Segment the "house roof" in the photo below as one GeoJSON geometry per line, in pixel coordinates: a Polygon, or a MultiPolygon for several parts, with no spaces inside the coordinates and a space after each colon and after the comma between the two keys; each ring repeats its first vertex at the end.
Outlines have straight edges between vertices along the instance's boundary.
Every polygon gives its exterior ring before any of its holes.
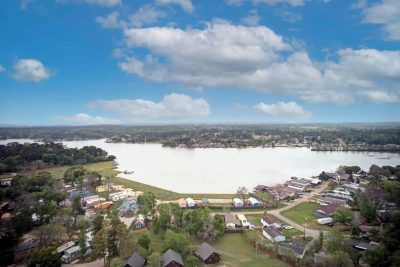
{"type": "Polygon", "coordinates": [[[262,218],[265,222],[269,224],[278,223],[278,222],[274,216],[267,214],[262,217],[262,218]]]}
{"type": "Polygon", "coordinates": [[[208,259],[213,253],[217,253],[218,254],[213,247],[212,247],[208,244],[204,242],[199,248],[196,252],[197,255],[204,261],[208,259]]]}
{"type": "Polygon", "coordinates": [[[376,246],[365,242],[360,241],[353,239],[348,239],[344,241],[347,244],[354,247],[355,248],[361,250],[372,250],[377,247],[376,246]]]}
{"type": "Polygon", "coordinates": [[[278,236],[283,236],[283,234],[276,230],[272,227],[266,226],[263,230],[270,236],[273,238],[277,237],[278,236]]]}
{"type": "Polygon", "coordinates": [[[279,246],[292,249],[295,252],[300,255],[302,255],[304,251],[304,248],[295,244],[291,243],[282,242],[278,244],[280,245],[279,246]]]}
{"type": "Polygon", "coordinates": [[[139,253],[135,252],[125,261],[126,265],[127,265],[131,267],[143,267],[145,265],[146,259],[142,257],[139,253]]]}
{"type": "Polygon", "coordinates": [[[183,265],[183,261],[181,255],[178,253],[170,249],[169,250],[165,252],[162,256],[162,266],[164,267],[170,263],[170,262],[174,261],[182,265],[183,265]]]}
{"type": "Polygon", "coordinates": [[[324,206],[316,210],[316,211],[327,215],[332,215],[340,206],[341,208],[341,205],[336,203],[332,203],[334,204],[330,204],[326,206],[324,206]]]}
{"type": "Polygon", "coordinates": [[[70,248],[71,247],[75,246],[76,241],[75,243],[74,241],[70,241],[62,245],[57,248],[57,252],[60,253],[70,248]]]}
{"type": "Polygon", "coordinates": [[[225,219],[225,223],[227,224],[230,223],[238,225],[240,225],[240,221],[236,218],[236,216],[229,213],[225,214],[224,215],[225,219]]]}

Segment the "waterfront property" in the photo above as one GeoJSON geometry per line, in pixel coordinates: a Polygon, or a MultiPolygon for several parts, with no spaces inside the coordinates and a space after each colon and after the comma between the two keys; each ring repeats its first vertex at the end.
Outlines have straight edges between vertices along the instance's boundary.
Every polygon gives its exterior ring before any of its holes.
{"type": "Polygon", "coordinates": [[[261,219],[261,224],[262,224],[264,228],[265,226],[272,227],[275,229],[280,229],[281,227],[280,223],[279,222],[274,216],[267,214],[265,214],[261,219]]]}
{"type": "Polygon", "coordinates": [[[225,229],[228,230],[237,230],[241,228],[241,224],[239,220],[237,219],[235,215],[228,213],[226,214],[224,214],[225,225],[225,229]]]}

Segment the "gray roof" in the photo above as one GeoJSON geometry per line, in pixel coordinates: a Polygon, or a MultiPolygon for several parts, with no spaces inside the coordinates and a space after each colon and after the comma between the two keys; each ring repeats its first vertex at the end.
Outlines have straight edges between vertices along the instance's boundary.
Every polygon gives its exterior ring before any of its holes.
{"type": "Polygon", "coordinates": [[[238,225],[240,225],[240,221],[236,218],[236,216],[229,213],[225,214],[224,213],[225,222],[226,224],[231,223],[238,225]]]}
{"type": "Polygon", "coordinates": [[[164,267],[170,263],[170,262],[174,261],[182,265],[183,265],[183,261],[181,255],[178,253],[170,249],[169,250],[165,252],[162,256],[162,266],[164,267]]]}
{"type": "Polygon", "coordinates": [[[126,265],[127,265],[131,267],[143,267],[145,265],[146,259],[142,257],[139,253],[135,252],[125,261],[126,265]]]}
{"type": "Polygon", "coordinates": [[[272,227],[266,226],[265,228],[264,226],[264,231],[268,233],[268,235],[272,237],[273,238],[274,238],[278,236],[282,236],[283,234],[276,230],[272,227]]]}
{"type": "Polygon", "coordinates": [[[217,253],[218,254],[210,245],[204,242],[199,248],[196,252],[197,255],[204,261],[208,259],[213,253],[217,253]]]}
{"type": "Polygon", "coordinates": [[[279,245],[282,247],[290,248],[291,249],[298,254],[301,255],[304,253],[304,248],[295,244],[291,243],[281,242],[279,245]]]}

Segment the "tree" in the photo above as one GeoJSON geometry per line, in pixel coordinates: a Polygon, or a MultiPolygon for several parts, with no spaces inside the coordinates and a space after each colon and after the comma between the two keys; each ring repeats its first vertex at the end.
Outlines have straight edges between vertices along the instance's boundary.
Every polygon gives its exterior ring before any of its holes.
{"type": "Polygon", "coordinates": [[[197,258],[193,256],[189,256],[186,258],[185,265],[185,266],[190,267],[194,267],[199,266],[199,262],[197,258]]]}
{"type": "Polygon", "coordinates": [[[156,206],[156,201],[155,196],[154,194],[150,192],[146,192],[138,197],[137,202],[139,206],[141,213],[146,215],[149,213],[153,213],[156,206]]]}
{"type": "Polygon", "coordinates": [[[28,208],[21,208],[19,212],[12,219],[12,226],[17,236],[20,236],[25,233],[31,230],[33,226],[32,218],[32,214],[28,208]]]}
{"type": "Polygon", "coordinates": [[[35,249],[29,257],[28,262],[28,267],[58,267],[62,264],[60,255],[56,250],[54,247],[50,246],[51,247],[45,247],[37,249],[35,249]]]}
{"type": "Polygon", "coordinates": [[[118,258],[113,258],[110,262],[110,267],[125,267],[125,265],[124,261],[120,258],[116,257],[118,258]]]}
{"type": "Polygon", "coordinates": [[[33,232],[36,238],[39,242],[40,247],[41,246],[49,246],[53,243],[55,242],[56,243],[62,240],[66,234],[66,230],[64,226],[62,224],[56,223],[52,223],[50,224],[42,225],[42,226],[38,228],[33,232]]]}
{"type": "Polygon", "coordinates": [[[1,235],[0,236],[0,249],[1,253],[0,262],[0,266],[7,266],[13,263],[14,257],[15,256],[14,245],[16,241],[17,240],[12,232],[6,232],[1,235]]]}
{"type": "Polygon", "coordinates": [[[334,215],[333,218],[335,222],[340,222],[344,224],[349,225],[352,223],[353,219],[353,214],[350,209],[344,208],[345,207],[341,207],[336,210],[334,215]]]}
{"type": "Polygon", "coordinates": [[[338,250],[340,251],[335,251],[332,255],[332,256],[326,259],[323,264],[324,267],[354,267],[354,265],[350,257],[346,252],[342,251],[338,250]]]}
{"type": "Polygon", "coordinates": [[[78,178],[83,176],[86,174],[86,170],[82,167],[84,166],[75,166],[65,170],[63,178],[64,178],[64,182],[67,184],[71,183],[72,184],[77,182],[78,178]]]}
{"type": "Polygon", "coordinates": [[[118,247],[117,230],[113,227],[108,231],[107,248],[108,252],[108,256],[110,259],[118,256],[118,247]]]}
{"type": "Polygon", "coordinates": [[[108,247],[108,236],[107,229],[103,228],[104,229],[99,230],[94,236],[92,243],[93,247],[93,254],[95,258],[102,258],[104,259],[104,263],[105,265],[106,255],[106,250],[108,247]]]}
{"type": "Polygon", "coordinates": [[[160,267],[161,265],[161,255],[157,252],[153,252],[148,258],[147,265],[150,267],[160,267]]]}
{"type": "Polygon", "coordinates": [[[366,196],[365,193],[359,193],[357,200],[360,210],[360,214],[369,222],[373,221],[377,216],[377,211],[375,207],[370,202],[366,196]]]}
{"type": "Polygon", "coordinates": [[[93,222],[93,233],[94,235],[102,229],[103,229],[103,223],[104,219],[103,215],[99,214],[97,214],[93,222]]]}
{"type": "Polygon", "coordinates": [[[188,253],[189,243],[187,237],[182,233],[176,233],[169,229],[166,232],[163,243],[163,251],[168,251],[166,250],[171,249],[179,253],[186,254],[188,253]]]}
{"type": "Polygon", "coordinates": [[[78,243],[82,254],[84,258],[85,256],[87,251],[86,240],[87,242],[86,233],[86,227],[82,227],[79,232],[78,239],[78,243]]]}
{"type": "Polygon", "coordinates": [[[150,246],[151,241],[147,235],[148,234],[144,234],[140,236],[138,240],[138,244],[143,248],[146,249],[146,252],[147,254],[150,246]]]}
{"type": "Polygon", "coordinates": [[[245,203],[245,196],[248,192],[248,189],[246,187],[242,186],[240,186],[237,190],[237,194],[241,196],[243,203],[245,203]]]}
{"type": "Polygon", "coordinates": [[[342,248],[343,237],[341,233],[339,231],[333,230],[324,235],[325,243],[325,248],[328,252],[332,253],[342,248]]]}

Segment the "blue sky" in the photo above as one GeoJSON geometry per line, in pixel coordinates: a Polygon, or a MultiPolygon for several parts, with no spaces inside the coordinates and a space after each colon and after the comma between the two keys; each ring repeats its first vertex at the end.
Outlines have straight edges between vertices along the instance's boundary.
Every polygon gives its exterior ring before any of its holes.
{"type": "Polygon", "coordinates": [[[228,0],[224,1],[168,0],[141,1],[135,0],[17,0],[0,2],[0,125],[75,125],[98,124],[203,123],[350,122],[400,121],[400,0],[363,1],[325,0],[228,0]]]}

